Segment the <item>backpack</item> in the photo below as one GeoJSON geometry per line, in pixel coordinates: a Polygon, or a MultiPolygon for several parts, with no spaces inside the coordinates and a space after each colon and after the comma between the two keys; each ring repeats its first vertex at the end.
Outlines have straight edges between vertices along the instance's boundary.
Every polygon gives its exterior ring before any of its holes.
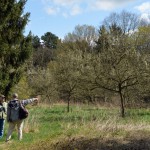
{"type": "Polygon", "coordinates": [[[28,117],[28,111],[24,108],[26,107],[23,107],[22,103],[17,100],[15,101],[11,101],[8,103],[7,116],[7,120],[8,122],[12,122],[24,119],[28,117]]]}
{"type": "Polygon", "coordinates": [[[19,106],[18,104],[15,105],[18,105],[18,106],[14,107],[11,106],[11,103],[8,103],[7,116],[7,121],[10,122],[18,121],[19,119],[19,106]]]}
{"type": "Polygon", "coordinates": [[[19,119],[21,120],[27,118],[29,113],[27,109],[23,106],[21,102],[19,102],[19,106],[20,104],[19,109],[19,119]]]}

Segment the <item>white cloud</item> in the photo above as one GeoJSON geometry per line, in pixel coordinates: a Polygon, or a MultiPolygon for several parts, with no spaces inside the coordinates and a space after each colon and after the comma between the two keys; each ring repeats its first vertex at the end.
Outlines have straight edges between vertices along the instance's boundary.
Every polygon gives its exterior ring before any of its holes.
{"type": "Polygon", "coordinates": [[[63,17],[68,18],[68,14],[64,12],[62,14],[63,17]]]}
{"type": "Polygon", "coordinates": [[[47,13],[47,14],[51,15],[55,15],[59,12],[59,8],[58,7],[56,8],[52,7],[49,7],[45,8],[45,9],[47,13]]]}
{"type": "Polygon", "coordinates": [[[54,4],[64,6],[69,6],[70,4],[70,6],[75,4],[79,4],[82,0],[52,0],[54,4]]]}
{"type": "Polygon", "coordinates": [[[113,10],[111,9],[115,8],[116,5],[114,5],[116,4],[111,1],[99,1],[97,0],[96,2],[91,5],[90,3],[90,7],[94,10],[113,10]]]}
{"type": "Polygon", "coordinates": [[[111,11],[115,9],[115,8],[122,7],[131,2],[136,1],[134,0],[125,0],[127,1],[119,0],[95,0],[92,4],[91,2],[93,1],[90,1],[89,6],[90,9],[94,10],[98,10],[111,11]]]}
{"type": "Polygon", "coordinates": [[[142,13],[148,12],[146,13],[150,12],[150,2],[146,2],[142,4],[139,6],[134,7],[137,9],[142,13]]]}
{"type": "Polygon", "coordinates": [[[48,15],[54,15],[58,14],[64,16],[66,19],[69,16],[77,15],[81,13],[82,11],[80,4],[81,4],[83,0],[42,0],[43,3],[45,7],[45,9],[48,15]]]}
{"type": "Polygon", "coordinates": [[[101,10],[106,11],[111,11],[116,8],[119,7],[124,6],[124,5],[134,1],[136,0],[125,0],[127,1],[119,0],[42,0],[43,4],[47,7],[48,6],[52,6],[48,8],[46,12],[50,15],[55,14],[59,14],[65,16],[63,17],[69,16],[76,15],[87,12],[88,11],[97,11],[101,10]],[[60,10],[58,11],[57,9],[59,6],[60,10]]]}
{"type": "Polygon", "coordinates": [[[141,18],[147,20],[149,23],[150,21],[150,2],[144,2],[146,3],[142,3],[141,5],[135,7],[135,9],[139,10],[141,14],[141,18]]]}
{"type": "Polygon", "coordinates": [[[150,15],[147,13],[142,13],[141,16],[141,18],[145,20],[150,23],[150,15]]]}
{"type": "Polygon", "coordinates": [[[73,15],[77,15],[81,13],[82,12],[81,8],[77,5],[73,6],[71,9],[71,13],[69,14],[73,15]]]}

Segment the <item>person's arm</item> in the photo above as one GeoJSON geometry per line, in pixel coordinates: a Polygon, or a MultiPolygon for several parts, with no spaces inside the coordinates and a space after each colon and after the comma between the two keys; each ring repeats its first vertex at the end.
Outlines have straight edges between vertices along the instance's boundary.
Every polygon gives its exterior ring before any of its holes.
{"type": "Polygon", "coordinates": [[[38,98],[32,98],[30,99],[23,100],[21,101],[22,105],[24,105],[25,106],[34,102],[38,102],[38,98]]]}

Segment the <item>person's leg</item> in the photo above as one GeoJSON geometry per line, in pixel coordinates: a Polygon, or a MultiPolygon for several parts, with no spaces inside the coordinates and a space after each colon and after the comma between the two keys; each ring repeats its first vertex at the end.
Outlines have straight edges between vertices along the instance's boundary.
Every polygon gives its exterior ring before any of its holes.
{"type": "Polygon", "coordinates": [[[24,121],[22,120],[21,120],[17,122],[18,134],[18,139],[21,140],[22,140],[22,133],[24,121]]]}
{"type": "Polygon", "coordinates": [[[2,138],[4,133],[4,126],[5,120],[4,119],[0,119],[0,138],[2,138]]]}
{"type": "Polygon", "coordinates": [[[8,131],[6,139],[6,142],[10,140],[11,138],[11,136],[16,124],[14,122],[10,122],[9,124],[8,131]]]}

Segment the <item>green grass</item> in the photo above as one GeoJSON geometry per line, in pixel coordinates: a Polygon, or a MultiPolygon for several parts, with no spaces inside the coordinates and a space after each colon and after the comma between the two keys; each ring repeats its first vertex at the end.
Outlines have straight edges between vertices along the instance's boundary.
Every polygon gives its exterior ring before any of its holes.
{"type": "Polygon", "coordinates": [[[121,118],[119,112],[117,108],[107,108],[103,107],[103,108],[91,106],[83,105],[72,105],[68,114],[66,110],[66,105],[54,105],[50,107],[40,105],[36,107],[30,107],[29,111],[30,113],[29,117],[25,121],[24,131],[23,135],[23,139],[20,143],[17,139],[17,131],[13,132],[12,141],[6,145],[5,141],[6,134],[6,130],[8,126],[7,122],[5,128],[5,133],[4,137],[0,142],[0,149],[16,150],[21,148],[26,149],[35,149],[42,144],[47,147],[53,143],[56,143],[61,140],[66,139],[82,137],[92,138],[96,138],[100,137],[104,139],[107,138],[127,138],[136,132],[140,132],[141,133],[150,135],[150,113],[148,109],[126,109],[126,118],[121,118]]]}

